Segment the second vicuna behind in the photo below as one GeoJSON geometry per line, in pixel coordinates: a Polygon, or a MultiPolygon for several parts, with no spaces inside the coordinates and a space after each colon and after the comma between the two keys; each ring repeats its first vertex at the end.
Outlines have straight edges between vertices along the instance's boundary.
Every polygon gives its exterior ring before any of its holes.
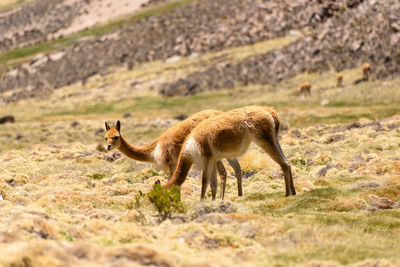
{"type": "Polygon", "coordinates": [[[208,118],[197,125],[186,139],[182,147],[179,157],[177,166],[172,177],[163,187],[168,188],[174,184],[182,185],[193,163],[203,169],[201,199],[204,199],[207,186],[211,181],[212,196],[215,200],[217,186],[216,173],[216,163],[223,158],[235,158],[245,153],[251,142],[254,142],[270,155],[273,160],[279,164],[283,171],[287,196],[296,194],[293,182],[290,164],[282,152],[278,139],[278,135],[280,123],[279,118],[273,109],[261,106],[248,106],[223,113],[219,115],[208,118]]]}

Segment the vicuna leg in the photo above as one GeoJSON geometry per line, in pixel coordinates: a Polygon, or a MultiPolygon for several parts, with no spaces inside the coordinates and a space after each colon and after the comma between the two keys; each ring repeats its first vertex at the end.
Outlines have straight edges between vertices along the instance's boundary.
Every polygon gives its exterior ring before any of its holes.
{"type": "Polygon", "coordinates": [[[288,161],[284,155],[279,144],[277,140],[265,140],[265,142],[261,146],[271,157],[275,162],[279,164],[284,174],[286,192],[286,196],[292,195],[296,195],[295,189],[294,187],[292,174],[291,169],[291,167],[288,161]]]}
{"type": "Polygon", "coordinates": [[[280,154],[284,159],[286,163],[284,164],[288,166],[288,173],[290,177],[290,190],[292,195],[296,195],[296,193],[294,185],[293,178],[291,170],[291,167],[283,152],[279,143],[279,142],[276,141],[276,145],[280,152],[280,154]]]}
{"type": "Polygon", "coordinates": [[[204,200],[205,198],[206,191],[209,183],[209,178],[210,176],[208,175],[209,169],[210,166],[209,166],[208,162],[205,162],[204,165],[204,167],[202,171],[202,179],[201,196],[201,200],[204,200]]]}
{"type": "Polygon", "coordinates": [[[202,172],[202,181],[201,194],[201,198],[199,199],[204,200],[206,191],[209,181],[208,177],[207,176],[207,170],[208,172],[207,168],[204,168],[202,172]]]}
{"type": "Polygon", "coordinates": [[[209,183],[211,182],[212,198],[214,200],[215,200],[217,189],[216,191],[217,185],[216,168],[216,164],[209,162],[207,162],[204,166],[204,167],[202,175],[202,181],[201,196],[201,200],[204,200],[205,198],[206,191],[209,183]]]}
{"type": "MultiPolygon", "coordinates": [[[[214,200],[216,199],[217,189],[218,184],[216,168],[216,164],[213,164],[212,166],[212,170],[210,178],[211,187],[212,195],[212,200],[214,200]]],[[[226,177],[225,180],[226,182],[226,177]]]]}
{"type": "MultiPolygon", "coordinates": [[[[237,159],[228,159],[229,164],[231,165],[234,170],[236,178],[237,178],[238,194],[238,196],[242,196],[242,172],[241,167],[237,159]]],[[[223,191],[225,191],[225,187],[224,185],[223,191]]]]}
{"type": "Polygon", "coordinates": [[[225,168],[222,162],[223,161],[217,161],[217,170],[221,178],[221,193],[220,195],[222,199],[224,199],[225,187],[226,187],[227,173],[225,168]]]}

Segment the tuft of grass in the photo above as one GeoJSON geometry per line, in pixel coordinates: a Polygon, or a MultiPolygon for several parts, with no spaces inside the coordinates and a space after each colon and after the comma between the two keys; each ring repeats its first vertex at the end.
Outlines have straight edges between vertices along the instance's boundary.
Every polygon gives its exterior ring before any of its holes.
{"type": "Polygon", "coordinates": [[[258,201],[274,199],[275,199],[282,195],[281,194],[280,192],[278,193],[267,193],[255,192],[257,193],[252,193],[248,194],[245,198],[246,201],[258,201]]]}
{"type": "MultiPolygon", "coordinates": [[[[144,199],[146,195],[141,191],[139,189],[139,192],[135,194],[135,203],[137,208],[139,208],[141,203],[142,202],[140,201],[144,199]]],[[[132,208],[131,206],[130,210],[132,208]]]]}
{"type": "Polygon", "coordinates": [[[66,231],[65,230],[61,230],[60,233],[65,239],[66,240],[70,242],[73,242],[74,240],[72,236],[66,231]]]}
{"type": "Polygon", "coordinates": [[[398,201],[400,201],[400,185],[388,185],[390,186],[386,186],[375,189],[374,191],[378,196],[385,197],[398,201]]]}
{"type": "Polygon", "coordinates": [[[158,171],[156,169],[152,168],[147,168],[143,170],[142,170],[132,177],[128,177],[127,180],[127,182],[131,184],[137,182],[143,182],[147,180],[149,178],[160,175],[158,171]]]}
{"type": "Polygon", "coordinates": [[[106,175],[101,173],[94,173],[91,175],[92,179],[96,180],[100,180],[104,178],[105,178],[106,175]]]}

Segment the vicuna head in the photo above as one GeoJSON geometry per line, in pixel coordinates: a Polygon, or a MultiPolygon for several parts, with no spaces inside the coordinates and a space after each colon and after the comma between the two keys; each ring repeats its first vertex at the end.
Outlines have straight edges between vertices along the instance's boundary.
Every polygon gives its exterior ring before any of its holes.
{"type": "Polygon", "coordinates": [[[115,128],[111,128],[108,124],[109,123],[105,122],[106,131],[107,131],[105,135],[105,139],[107,143],[107,150],[110,151],[114,149],[118,149],[120,147],[121,143],[120,129],[121,125],[119,120],[118,120],[115,128]]]}

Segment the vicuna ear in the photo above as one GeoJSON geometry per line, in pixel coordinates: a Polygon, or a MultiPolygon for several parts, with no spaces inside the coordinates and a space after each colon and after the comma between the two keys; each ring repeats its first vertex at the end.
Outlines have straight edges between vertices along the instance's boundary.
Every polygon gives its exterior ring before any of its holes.
{"type": "Polygon", "coordinates": [[[105,127],[107,131],[111,128],[110,127],[106,121],[105,123],[105,127]]]}
{"type": "Polygon", "coordinates": [[[119,133],[120,129],[121,125],[119,119],[116,124],[116,128],[119,133]]]}

